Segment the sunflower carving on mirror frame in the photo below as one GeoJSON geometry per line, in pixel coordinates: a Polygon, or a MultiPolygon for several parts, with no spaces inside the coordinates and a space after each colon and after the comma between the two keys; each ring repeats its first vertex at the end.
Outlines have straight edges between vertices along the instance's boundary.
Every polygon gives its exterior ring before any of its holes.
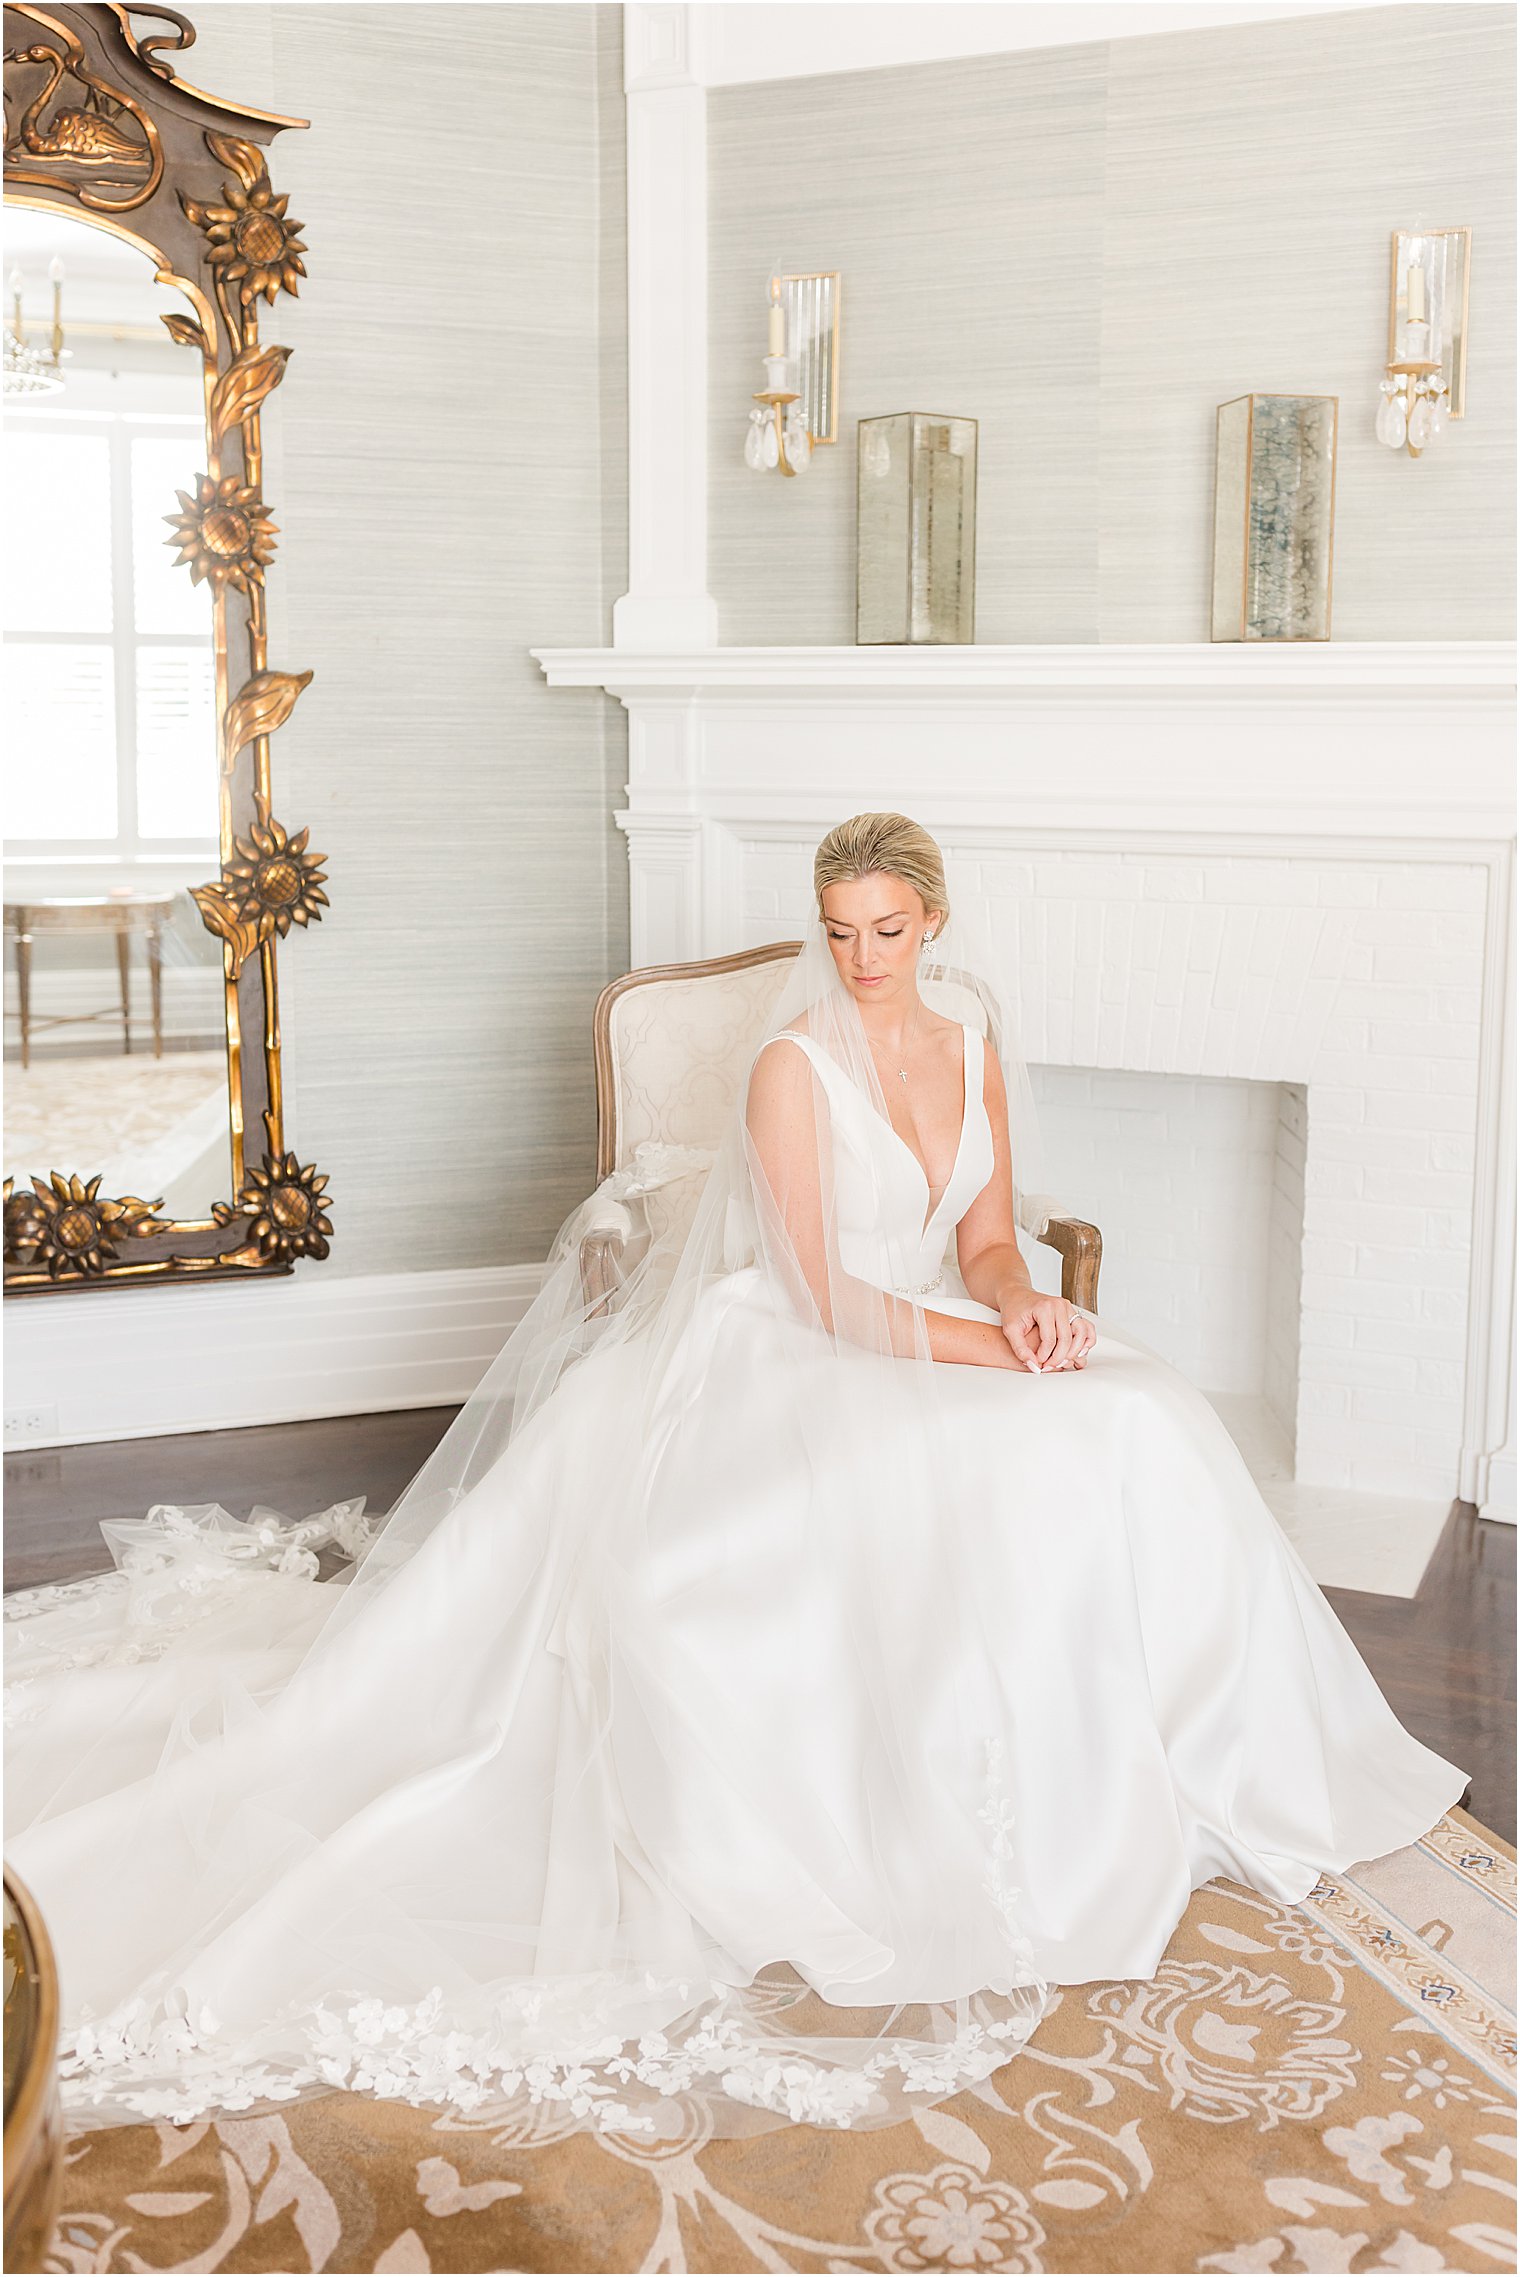
{"type": "Polygon", "coordinates": [[[254,582],[260,582],[275,551],[276,527],[257,490],[234,474],[218,480],[206,474],[198,477],[193,491],[179,491],[180,512],[164,517],[173,531],[166,543],[179,548],[176,565],[188,567],[193,583],[210,582],[214,587],[231,584],[247,592],[254,582]]]}
{"type": "Polygon", "coordinates": [[[265,825],[255,824],[248,836],[234,838],[234,858],[226,862],[219,882],[189,889],[207,927],[226,943],[235,976],[248,955],[271,937],[286,938],[292,925],[304,926],[319,921],[329,900],[324,889],[326,856],[309,849],[309,827],[290,835],[273,817],[265,825]]]}
{"type": "Polygon", "coordinates": [[[240,299],[247,304],[262,295],[272,305],[278,292],[298,293],[298,279],[306,274],[301,255],[307,250],[300,235],[302,224],[288,217],[288,197],[275,195],[268,177],[260,168],[254,180],[231,180],[224,185],[225,205],[204,205],[181,199],[188,219],[206,231],[209,261],[229,282],[238,284],[240,299]]]}
{"type": "Polygon", "coordinates": [[[3,1182],[6,1261],[36,1266],[56,1282],[72,1277],[99,1278],[117,1258],[123,1240],[150,1236],[165,1230],[165,1222],[153,1217],[158,1205],[134,1196],[100,1197],[101,1175],[88,1180],[56,1171],[48,1177],[33,1177],[30,1192],[13,1190],[13,1180],[3,1182]]]}
{"type": "Polygon", "coordinates": [[[301,1256],[327,1257],[332,1226],[326,1212],[332,1205],[326,1191],[329,1180],[312,1165],[301,1165],[293,1152],[266,1156],[260,1166],[251,1171],[234,1205],[215,1204],[214,1214],[220,1224],[232,1224],[241,1213],[249,1216],[251,1240],[264,1258],[286,1264],[301,1256]]]}

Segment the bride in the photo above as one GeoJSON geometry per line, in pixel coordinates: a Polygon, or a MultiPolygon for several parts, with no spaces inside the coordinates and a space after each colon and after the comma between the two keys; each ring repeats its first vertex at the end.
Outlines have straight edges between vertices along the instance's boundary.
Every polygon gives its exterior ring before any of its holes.
{"type": "Polygon", "coordinates": [[[787,976],[717,1160],[649,1151],[562,1229],[539,1298],[434,1455],[372,1537],[355,1503],[301,1524],[164,1508],[108,1528],[114,1572],[10,1599],[9,1853],[53,1930],[64,1992],[63,2087],[75,2124],[250,2110],[344,2086],[425,2106],[549,2102],[559,2123],[657,2136],[696,2098],[711,2130],[886,2124],[984,2077],[1018,2053],[1063,1984],[1153,1975],[1193,1887],[1222,1874],[1291,1902],[1331,1872],[1417,1839],[1465,1789],[1465,1774],[1407,1735],[1265,1504],[1208,1401],[1140,1341],[1032,1288],[1014,1234],[1033,1135],[1007,995],[925,832],[900,815],[865,814],[832,830],[816,853],[817,927],[787,976]],[[582,1292],[579,1238],[612,1209],[627,1231],[612,1296],[582,1292]],[[318,1581],[316,1550],[334,1540],[356,1560],[346,1577],[318,1581]]]}

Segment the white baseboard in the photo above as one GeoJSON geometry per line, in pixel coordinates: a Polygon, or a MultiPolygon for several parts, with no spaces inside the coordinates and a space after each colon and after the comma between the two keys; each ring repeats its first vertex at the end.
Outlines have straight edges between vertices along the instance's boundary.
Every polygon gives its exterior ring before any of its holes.
{"type": "Polygon", "coordinates": [[[1479,1516],[1511,1524],[1517,1524],[1517,1466],[1515,1457],[1511,1452],[1492,1455],[1489,1460],[1486,1492],[1479,1505],[1479,1516]]]}
{"type": "Polygon", "coordinates": [[[474,1389],[541,1285],[539,1265],[371,1276],[324,1277],[320,1266],[267,1282],[130,1290],[82,1291],[14,1299],[5,1306],[5,1445],[32,1448],[221,1429],[460,1402],[474,1389]]]}

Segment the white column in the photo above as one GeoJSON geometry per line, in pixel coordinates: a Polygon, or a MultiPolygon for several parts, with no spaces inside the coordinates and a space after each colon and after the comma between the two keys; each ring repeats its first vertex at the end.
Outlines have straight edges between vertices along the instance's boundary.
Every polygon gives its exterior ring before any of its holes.
{"type": "Polygon", "coordinates": [[[716,605],[707,591],[707,196],[706,93],[699,69],[700,6],[674,0],[630,0],[624,9],[627,156],[629,496],[629,591],[614,604],[613,635],[616,648],[648,651],[711,647],[718,639],[716,605]]]}

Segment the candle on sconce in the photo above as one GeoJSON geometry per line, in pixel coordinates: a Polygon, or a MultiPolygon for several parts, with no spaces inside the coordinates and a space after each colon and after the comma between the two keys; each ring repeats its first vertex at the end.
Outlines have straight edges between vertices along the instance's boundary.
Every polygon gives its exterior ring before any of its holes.
{"type": "Polygon", "coordinates": [[[64,336],[62,318],[62,286],[65,274],[64,264],[61,257],[54,256],[49,267],[49,276],[53,289],[51,338],[50,344],[54,362],[58,361],[62,353],[64,336]]]}
{"type": "Polygon", "coordinates": [[[786,355],[786,315],[781,299],[779,279],[774,276],[771,280],[768,339],[768,354],[773,357],[786,355]]]}
{"type": "Polygon", "coordinates": [[[1411,323],[1422,323],[1426,321],[1426,302],[1425,279],[1423,268],[1417,263],[1410,263],[1407,275],[1407,321],[1411,323]]]}

